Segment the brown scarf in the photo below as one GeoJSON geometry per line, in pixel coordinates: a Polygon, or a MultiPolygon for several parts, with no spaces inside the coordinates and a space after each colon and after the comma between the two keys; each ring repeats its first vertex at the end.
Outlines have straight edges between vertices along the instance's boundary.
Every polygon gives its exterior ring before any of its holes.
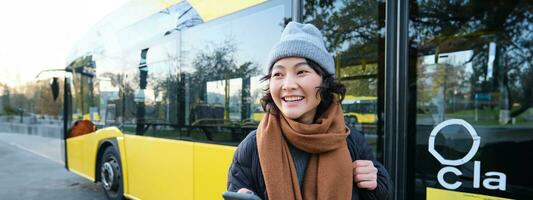
{"type": "Polygon", "coordinates": [[[286,199],[293,200],[342,200],[351,199],[353,183],[353,172],[351,160],[346,141],[349,131],[345,126],[341,106],[337,103],[333,103],[318,120],[316,124],[302,124],[293,120],[286,118],[281,114],[277,116],[268,113],[261,122],[257,130],[257,141],[259,157],[269,199],[278,200],[286,199]],[[303,182],[303,190],[300,189],[295,166],[286,140],[296,147],[311,154],[303,182]]]}

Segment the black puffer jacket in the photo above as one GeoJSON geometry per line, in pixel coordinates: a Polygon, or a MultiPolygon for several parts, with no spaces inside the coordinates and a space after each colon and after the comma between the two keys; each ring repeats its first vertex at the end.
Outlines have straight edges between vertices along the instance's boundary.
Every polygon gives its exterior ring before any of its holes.
{"type": "MultiPolygon", "coordinates": [[[[243,187],[253,191],[264,200],[268,199],[267,193],[259,160],[257,148],[256,133],[254,130],[240,143],[234,155],[233,161],[228,174],[228,178],[227,191],[236,191],[243,187]]],[[[347,142],[352,160],[372,160],[374,165],[378,169],[377,188],[373,191],[369,191],[365,189],[358,189],[354,183],[352,194],[352,200],[365,199],[363,200],[378,199],[380,200],[389,198],[391,192],[390,177],[383,165],[374,159],[371,149],[362,135],[357,131],[351,131],[351,133],[347,138],[347,142]]]]}

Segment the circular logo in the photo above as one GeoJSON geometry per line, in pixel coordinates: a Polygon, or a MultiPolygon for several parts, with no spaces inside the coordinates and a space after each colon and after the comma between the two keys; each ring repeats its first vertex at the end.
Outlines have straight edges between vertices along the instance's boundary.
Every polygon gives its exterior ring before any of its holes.
{"type": "Polygon", "coordinates": [[[428,146],[428,150],[441,164],[446,165],[456,166],[461,165],[469,161],[476,154],[480,144],[480,138],[475,130],[469,123],[464,120],[460,119],[449,119],[438,124],[431,132],[429,139],[428,146]],[[450,160],[446,159],[435,150],[435,139],[440,130],[451,125],[459,125],[465,128],[469,133],[473,140],[472,146],[470,150],[463,158],[455,160],[450,160]]]}

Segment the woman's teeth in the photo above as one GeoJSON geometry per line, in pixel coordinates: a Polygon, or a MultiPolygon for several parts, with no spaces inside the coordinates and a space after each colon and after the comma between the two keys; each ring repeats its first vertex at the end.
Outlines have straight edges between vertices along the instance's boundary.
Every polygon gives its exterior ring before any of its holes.
{"type": "Polygon", "coordinates": [[[299,101],[303,99],[303,97],[301,96],[292,96],[288,97],[284,97],[284,100],[287,102],[299,101]]]}

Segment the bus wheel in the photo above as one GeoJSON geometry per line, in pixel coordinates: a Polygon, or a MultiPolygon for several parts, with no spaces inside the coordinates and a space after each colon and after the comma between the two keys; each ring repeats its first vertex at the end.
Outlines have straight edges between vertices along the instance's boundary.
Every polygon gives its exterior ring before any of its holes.
{"type": "Polygon", "coordinates": [[[358,120],[356,116],[345,116],[345,122],[350,125],[354,125],[358,123],[358,120]]]}
{"type": "Polygon", "coordinates": [[[118,152],[113,147],[109,147],[105,149],[105,150],[101,160],[100,161],[100,179],[106,194],[107,198],[111,200],[120,200],[124,199],[123,196],[123,183],[121,166],[118,152]]]}
{"type": "Polygon", "coordinates": [[[354,123],[355,124],[359,123],[358,122],[358,120],[356,116],[350,116],[350,122],[354,123]]]}

